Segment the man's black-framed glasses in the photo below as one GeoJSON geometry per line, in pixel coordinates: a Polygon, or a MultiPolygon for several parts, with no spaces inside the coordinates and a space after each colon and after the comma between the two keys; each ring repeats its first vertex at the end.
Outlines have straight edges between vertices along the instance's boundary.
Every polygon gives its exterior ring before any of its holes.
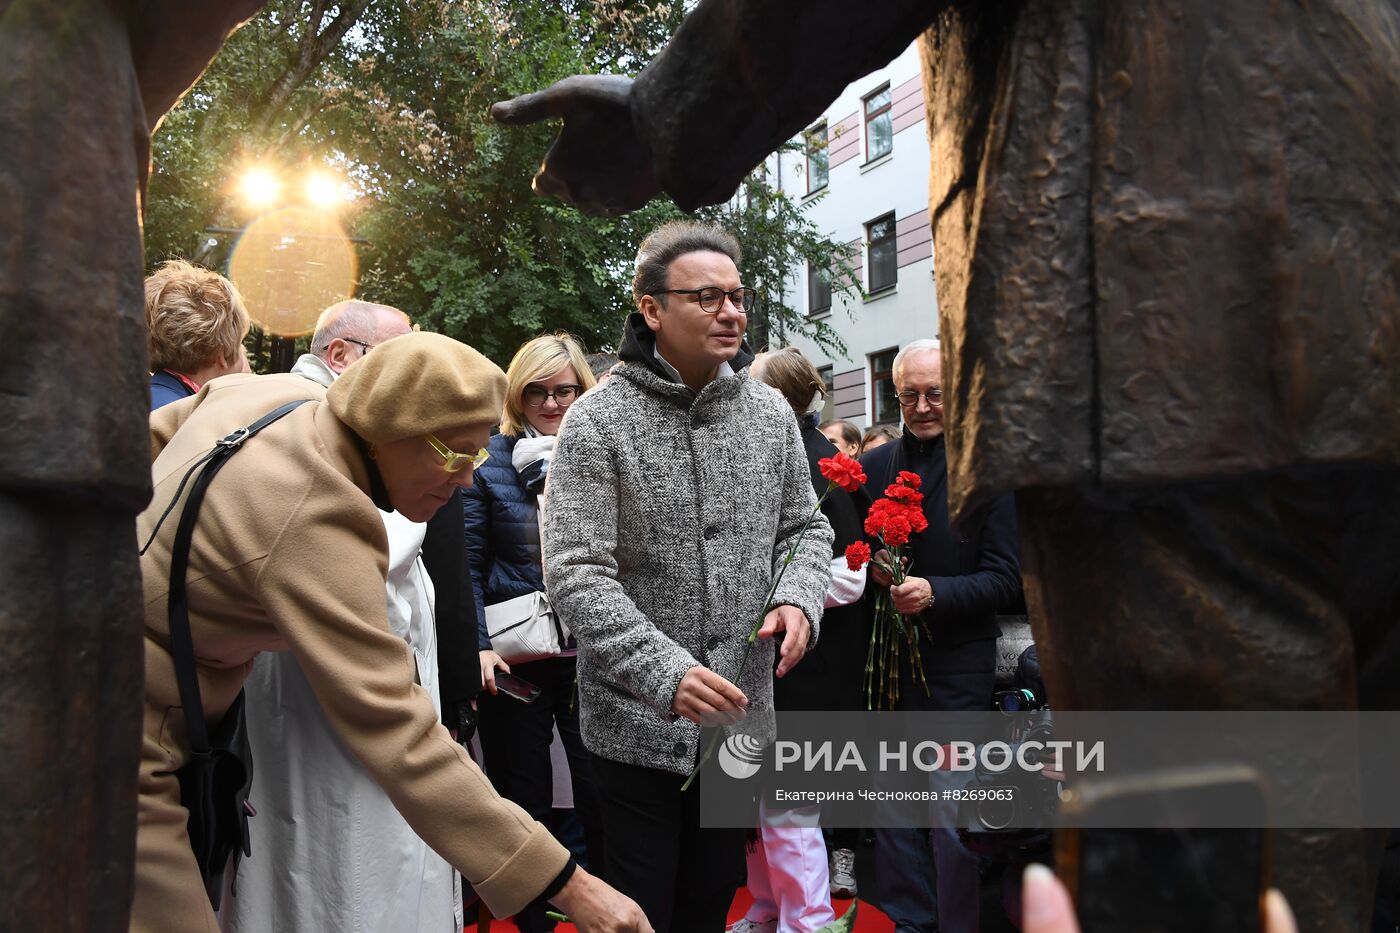
{"type": "Polygon", "coordinates": [[[911,390],[899,391],[896,396],[900,405],[905,408],[914,408],[921,397],[932,407],[940,407],[943,403],[943,394],[941,388],[936,387],[922,393],[911,390]]]}
{"type": "Polygon", "coordinates": [[[576,384],[565,384],[557,386],[551,391],[547,390],[541,385],[531,384],[526,386],[522,393],[522,401],[531,408],[541,408],[549,398],[553,398],[558,406],[562,408],[571,405],[583,391],[583,386],[576,384]]]}
{"type": "Polygon", "coordinates": [[[341,337],[340,339],[345,342],[354,344],[362,348],[362,355],[368,354],[376,345],[367,343],[358,339],[341,337]]]}
{"type": "Polygon", "coordinates": [[[744,286],[728,291],[716,286],[708,286],[697,289],[667,289],[654,294],[695,294],[703,312],[715,314],[721,310],[726,296],[737,309],[746,314],[751,311],[756,299],[756,292],[753,288],[744,286]]]}

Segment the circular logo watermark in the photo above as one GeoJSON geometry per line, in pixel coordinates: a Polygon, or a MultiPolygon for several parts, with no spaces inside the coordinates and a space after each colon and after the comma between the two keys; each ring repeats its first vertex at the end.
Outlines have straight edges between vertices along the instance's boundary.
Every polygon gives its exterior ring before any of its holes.
{"type": "Polygon", "coordinates": [[[739,780],[751,777],[759,771],[762,763],[765,744],[749,734],[737,733],[727,736],[719,748],[717,757],[722,770],[731,778],[739,780]]]}

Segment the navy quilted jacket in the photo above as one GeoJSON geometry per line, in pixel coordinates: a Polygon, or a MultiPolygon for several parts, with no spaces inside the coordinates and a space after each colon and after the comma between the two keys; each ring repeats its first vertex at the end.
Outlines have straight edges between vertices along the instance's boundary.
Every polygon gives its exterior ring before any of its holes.
{"type": "Polygon", "coordinates": [[[491,646],[485,625],[484,606],[536,591],[544,591],[536,497],[526,490],[512,464],[512,453],[518,438],[498,433],[488,443],[489,459],[475,474],[472,486],[464,491],[466,544],[478,606],[479,646],[483,651],[491,646]]]}

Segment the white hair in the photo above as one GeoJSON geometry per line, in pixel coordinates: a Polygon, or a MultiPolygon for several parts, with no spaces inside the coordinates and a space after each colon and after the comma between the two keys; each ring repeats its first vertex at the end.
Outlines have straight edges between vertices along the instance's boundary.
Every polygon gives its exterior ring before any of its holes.
{"type": "Polygon", "coordinates": [[[901,348],[894,358],[891,369],[892,378],[898,384],[903,364],[909,356],[930,352],[935,353],[941,353],[941,346],[938,339],[926,338],[913,341],[901,348]]]}
{"type": "Polygon", "coordinates": [[[379,329],[381,314],[386,312],[401,316],[407,322],[407,315],[398,309],[385,305],[356,300],[347,300],[332,305],[324,310],[319,317],[313,335],[310,347],[311,354],[324,358],[333,339],[356,340],[368,343],[374,342],[379,329]]]}

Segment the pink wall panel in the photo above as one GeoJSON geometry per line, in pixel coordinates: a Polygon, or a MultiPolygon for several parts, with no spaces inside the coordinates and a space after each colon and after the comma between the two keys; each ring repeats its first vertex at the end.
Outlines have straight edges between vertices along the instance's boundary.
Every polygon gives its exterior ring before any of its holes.
{"type": "Polygon", "coordinates": [[[922,78],[917,76],[896,87],[893,92],[891,112],[893,132],[897,133],[922,122],[925,116],[925,110],[922,89],[922,78]]]}
{"type": "Polygon", "coordinates": [[[829,128],[828,153],[829,157],[828,166],[832,168],[859,155],[860,149],[859,114],[855,113],[845,118],[829,128]]]}
{"type": "Polygon", "coordinates": [[[932,256],[931,239],[931,226],[927,211],[919,211],[896,220],[896,229],[897,265],[902,267],[932,256]]]}

